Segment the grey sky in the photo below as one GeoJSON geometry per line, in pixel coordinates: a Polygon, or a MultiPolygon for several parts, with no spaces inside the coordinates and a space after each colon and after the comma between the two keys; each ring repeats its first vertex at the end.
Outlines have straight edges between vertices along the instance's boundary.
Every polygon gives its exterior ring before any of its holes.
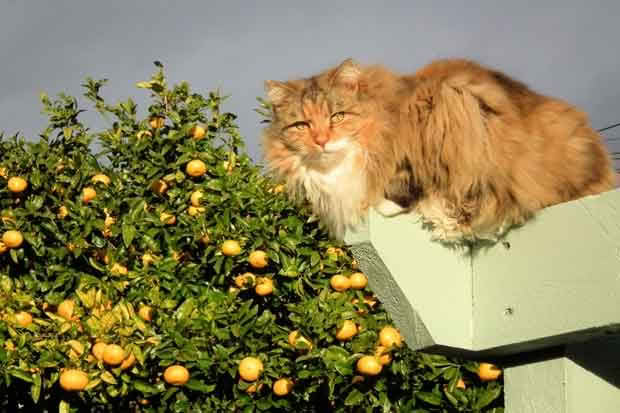
{"type": "MultiPolygon", "coordinates": [[[[336,1],[199,1],[135,0],[130,1],[0,0],[0,129],[12,134],[19,130],[29,137],[34,137],[44,124],[38,101],[38,92],[82,94],[79,85],[86,76],[111,79],[103,95],[113,100],[130,96],[147,96],[145,92],[134,88],[135,81],[147,79],[153,71],[152,60],[164,62],[170,81],[188,80],[198,92],[220,87],[225,94],[232,95],[225,109],[238,114],[242,133],[246,136],[250,153],[255,159],[259,158],[259,117],[251,110],[256,106],[255,97],[263,94],[263,80],[279,80],[311,74],[351,56],[362,63],[382,63],[400,71],[412,71],[436,57],[462,57],[473,58],[503,70],[542,92],[560,97],[579,105],[588,112],[595,127],[600,128],[620,120],[620,0],[456,1],[405,0],[401,1],[356,0],[336,1]]],[[[620,127],[605,134],[615,151],[620,149],[620,127]]]]}

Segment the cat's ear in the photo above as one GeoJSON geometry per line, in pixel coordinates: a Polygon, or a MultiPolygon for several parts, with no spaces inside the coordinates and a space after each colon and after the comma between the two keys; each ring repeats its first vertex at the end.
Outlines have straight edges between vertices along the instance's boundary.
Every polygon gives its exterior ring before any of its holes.
{"type": "Polygon", "coordinates": [[[332,75],[330,80],[333,85],[339,85],[344,86],[353,91],[356,91],[359,85],[359,82],[362,72],[360,67],[353,59],[349,58],[342,62],[335,70],[332,75]]]}
{"type": "Polygon", "coordinates": [[[274,105],[278,105],[282,103],[287,96],[289,89],[284,83],[272,80],[268,80],[264,82],[265,91],[267,95],[269,101],[274,105]]]}

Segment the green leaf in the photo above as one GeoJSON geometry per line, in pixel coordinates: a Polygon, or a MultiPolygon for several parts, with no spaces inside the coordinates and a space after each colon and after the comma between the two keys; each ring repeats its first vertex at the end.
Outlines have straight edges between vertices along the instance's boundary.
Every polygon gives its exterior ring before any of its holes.
{"type": "Polygon", "coordinates": [[[132,383],[135,389],[145,395],[150,395],[159,393],[161,390],[156,387],[145,382],[141,380],[133,380],[132,383]]]}
{"type": "Polygon", "coordinates": [[[106,371],[105,371],[100,374],[100,378],[105,382],[109,384],[117,384],[117,382],[113,375],[110,372],[106,371]]]}
{"type": "Polygon", "coordinates": [[[210,393],[214,391],[216,387],[216,384],[212,383],[213,384],[207,384],[202,381],[201,381],[193,379],[187,382],[185,386],[186,387],[192,390],[198,391],[204,393],[210,393]]]}
{"type": "Polygon", "coordinates": [[[472,407],[475,409],[481,409],[487,406],[491,403],[500,395],[502,390],[500,386],[494,386],[489,388],[481,390],[477,397],[475,402],[472,407]]]}
{"type": "Polygon", "coordinates": [[[38,401],[40,397],[42,385],[42,381],[41,376],[40,374],[33,374],[33,383],[31,387],[31,396],[35,404],[39,402],[38,401]]]}
{"type": "Polygon", "coordinates": [[[122,233],[123,241],[126,247],[129,247],[134,238],[136,234],[136,230],[135,226],[128,224],[123,224],[122,227],[122,233]]]}
{"type": "Polygon", "coordinates": [[[345,401],[345,405],[348,406],[354,406],[360,404],[360,402],[364,400],[364,394],[362,393],[358,390],[354,388],[348,395],[345,401]]]}
{"type": "Polygon", "coordinates": [[[70,404],[64,400],[59,403],[59,413],[70,413],[70,404]]]}
{"type": "Polygon", "coordinates": [[[416,398],[417,398],[429,404],[436,406],[441,406],[442,402],[442,398],[438,395],[434,393],[428,392],[419,392],[415,393],[416,398]]]}
{"type": "Polygon", "coordinates": [[[174,315],[174,316],[177,320],[181,320],[187,318],[195,308],[195,303],[193,298],[189,298],[183,302],[176,311],[174,315]]]}
{"type": "Polygon", "coordinates": [[[26,371],[19,369],[13,369],[9,371],[10,375],[11,375],[27,382],[32,383],[33,379],[32,374],[26,371]]]}

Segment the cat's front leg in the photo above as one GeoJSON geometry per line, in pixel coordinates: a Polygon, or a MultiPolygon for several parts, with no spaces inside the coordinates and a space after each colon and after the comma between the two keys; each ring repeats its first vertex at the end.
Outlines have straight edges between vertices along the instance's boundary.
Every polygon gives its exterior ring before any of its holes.
{"type": "Polygon", "coordinates": [[[386,217],[392,217],[407,211],[407,209],[392,201],[384,198],[378,204],[374,206],[374,209],[380,214],[386,217]]]}

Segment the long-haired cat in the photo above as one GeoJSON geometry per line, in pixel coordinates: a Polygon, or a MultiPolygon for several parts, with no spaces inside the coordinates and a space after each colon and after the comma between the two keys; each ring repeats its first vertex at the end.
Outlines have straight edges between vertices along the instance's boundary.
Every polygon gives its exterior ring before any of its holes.
{"type": "Polygon", "coordinates": [[[397,74],[382,66],[363,67],[349,59],[338,66],[308,78],[284,82],[266,81],[265,87],[272,110],[270,122],[264,131],[263,141],[266,164],[274,174],[285,181],[291,195],[309,200],[314,211],[328,226],[332,235],[340,239],[347,229],[356,227],[371,206],[386,216],[414,210],[431,226],[435,238],[450,242],[480,239],[495,239],[513,225],[522,223],[540,208],[613,189],[615,177],[610,158],[601,139],[582,111],[562,101],[536,93],[523,84],[499,72],[466,60],[442,60],[431,63],[412,75],[397,74]]]}

